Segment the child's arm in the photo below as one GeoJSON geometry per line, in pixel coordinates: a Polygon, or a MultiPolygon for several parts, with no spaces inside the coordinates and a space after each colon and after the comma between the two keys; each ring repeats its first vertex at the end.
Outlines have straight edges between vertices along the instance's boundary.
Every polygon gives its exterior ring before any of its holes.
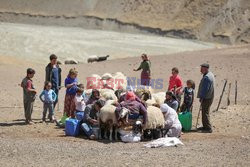
{"type": "Polygon", "coordinates": [[[75,85],[77,85],[77,83],[75,81],[74,83],[68,84],[65,85],[66,88],[70,88],[75,85]]]}
{"type": "Polygon", "coordinates": [[[45,101],[41,98],[44,96],[44,91],[42,91],[39,97],[42,102],[43,102],[45,101]]]}

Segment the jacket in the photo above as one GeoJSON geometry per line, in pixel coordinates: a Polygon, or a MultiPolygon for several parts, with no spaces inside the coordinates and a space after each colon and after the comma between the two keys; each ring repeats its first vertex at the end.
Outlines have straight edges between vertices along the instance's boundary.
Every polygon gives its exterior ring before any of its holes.
{"type": "Polygon", "coordinates": [[[213,99],[214,97],[214,86],[215,80],[214,76],[212,72],[208,72],[208,73],[203,75],[203,77],[200,82],[198,92],[197,97],[201,99],[213,99]]]}
{"type": "MultiPolygon", "coordinates": [[[[45,70],[45,74],[46,72],[45,77],[45,83],[47,81],[52,82],[52,70],[53,68],[50,62],[46,67],[45,70]]],[[[56,66],[58,69],[58,76],[59,74],[58,79],[59,81],[58,86],[61,87],[61,69],[58,64],[57,66],[56,64],[56,66]]]]}

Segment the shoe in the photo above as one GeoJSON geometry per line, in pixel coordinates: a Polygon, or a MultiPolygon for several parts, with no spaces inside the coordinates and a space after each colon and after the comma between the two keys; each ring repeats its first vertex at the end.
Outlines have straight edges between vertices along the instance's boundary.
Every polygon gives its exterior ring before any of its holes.
{"type": "Polygon", "coordinates": [[[95,140],[96,139],[95,135],[91,135],[89,138],[92,140],[95,140]]]}
{"type": "Polygon", "coordinates": [[[212,133],[214,131],[211,129],[206,129],[202,130],[202,133],[212,133]]]}
{"type": "Polygon", "coordinates": [[[196,129],[199,131],[201,131],[205,129],[204,127],[200,127],[196,129]]]}

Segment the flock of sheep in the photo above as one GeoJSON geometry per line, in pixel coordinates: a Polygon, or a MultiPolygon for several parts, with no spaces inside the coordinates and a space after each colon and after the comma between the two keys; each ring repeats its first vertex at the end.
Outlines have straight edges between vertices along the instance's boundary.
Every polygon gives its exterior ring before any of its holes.
{"type": "MultiPolygon", "coordinates": [[[[105,139],[107,136],[107,131],[110,131],[109,140],[113,141],[112,140],[113,129],[115,133],[115,140],[117,140],[117,131],[118,127],[122,127],[118,123],[115,113],[116,106],[118,103],[118,98],[122,95],[126,94],[127,91],[132,91],[146,104],[147,108],[147,112],[148,118],[144,130],[153,130],[160,129],[164,127],[164,118],[162,113],[160,109],[154,106],[159,106],[164,103],[165,97],[165,92],[153,93],[153,89],[150,87],[146,87],[137,89],[133,89],[130,85],[127,84],[127,78],[122,72],[117,72],[113,75],[109,73],[106,73],[101,76],[94,74],[90,77],[95,79],[97,81],[101,81],[98,85],[102,84],[99,90],[101,98],[103,98],[106,102],[104,106],[101,110],[99,116],[100,123],[100,127],[105,127],[105,139]],[[107,83],[111,83],[112,81],[113,86],[108,88],[107,83]],[[116,80],[124,81],[123,82],[115,83],[116,80]],[[117,98],[117,92],[119,92],[119,96],[117,98]]],[[[89,96],[94,88],[93,81],[88,80],[87,83],[87,88],[85,93],[89,96]]],[[[122,110],[126,111],[128,109],[124,108],[122,110]]]]}
{"type": "MultiPolygon", "coordinates": [[[[91,55],[93,56],[89,56],[87,59],[88,64],[89,63],[98,62],[105,61],[110,57],[109,55],[103,56],[91,55]]],[[[73,58],[69,58],[65,60],[64,63],[64,64],[68,65],[66,64],[78,64],[79,62],[73,58]]],[[[59,64],[62,64],[62,62],[58,61],[59,64]]]]}

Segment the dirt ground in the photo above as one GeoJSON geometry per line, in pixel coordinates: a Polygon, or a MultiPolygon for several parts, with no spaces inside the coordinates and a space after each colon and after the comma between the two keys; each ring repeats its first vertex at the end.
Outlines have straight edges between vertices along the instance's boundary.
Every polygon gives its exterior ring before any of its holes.
{"type": "MultiPolygon", "coordinates": [[[[201,77],[199,70],[199,65],[204,62],[208,62],[211,66],[211,71],[216,75],[216,96],[211,111],[216,108],[225,78],[232,84],[231,97],[231,106],[226,108],[226,102],[227,92],[224,96],[220,110],[216,112],[211,112],[211,118],[214,129],[213,134],[206,134],[194,132],[185,133],[181,139],[185,146],[152,149],[143,147],[144,143],[128,144],[120,142],[96,141],[91,141],[81,138],[66,137],[63,130],[50,123],[40,123],[42,111],[42,103],[37,99],[35,103],[33,118],[36,124],[32,125],[24,125],[24,116],[22,104],[22,89],[18,86],[25,74],[26,68],[31,67],[36,68],[36,74],[34,80],[34,84],[39,92],[42,91],[44,76],[45,61],[38,64],[16,60],[9,61],[5,57],[1,56],[0,60],[5,60],[0,62],[1,79],[0,100],[0,166],[156,166],[216,166],[250,166],[250,109],[249,105],[250,99],[249,95],[250,89],[250,76],[248,72],[250,68],[250,45],[241,46],[219,49],[181,53],[169,55],[155,56],[151,58],[153,78],[162,78],[164,81],[164,88],[156,91],[166,91],[167,81],[173,66],[179,67],[180,74],[184,81],[188,79],[193,79],[198,84],[201,77]],[[238,82],[238,105],[234,105],[234,83],[236,79],[238,82]]],[[[139,72],[133,72],[132,69],[138,66],[141,58],[129,58],[123,59],[112,60],[100,63],[88,64],[82,64],[71,66],[62,65],[63,75],[64,79],[68,71],[71,67],[76,67],[79,72],[79,79],[82,83],[86,83],[86,77],[93,73],[102,74],[106,72],[115,72],[120,71],[131,77],[139,77],[139,72]]],[[[58,119],[62,114],[63,104],[63,98],[65,89],[63,88],[60,93],[60,109],[55,111],[58,119]]],[[[195,125],[199,106],[198,100],[195,100],[195,104],[193,114],[193,125],[195,125]]],[[[228,92],[228,86],[225,91],[228,92]]]]}

